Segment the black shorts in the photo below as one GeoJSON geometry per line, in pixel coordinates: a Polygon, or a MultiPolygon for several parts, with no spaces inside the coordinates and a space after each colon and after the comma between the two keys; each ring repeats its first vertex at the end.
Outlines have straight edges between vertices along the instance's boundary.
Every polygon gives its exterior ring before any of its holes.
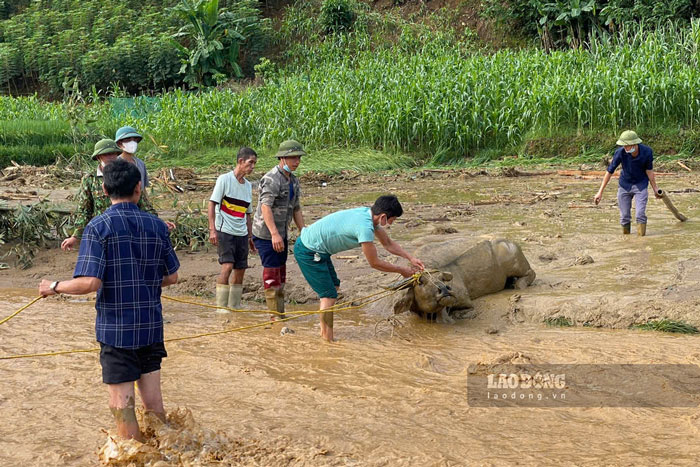
{"type": "Polygon", "coordinates": [[[102,367],[102,376],[104,384],[116,384],[140,380],[141,374],[145,374],[160,370],[162,358],[167,357],[167,353],[163,342],[160,342],[136,349],[127,349],[114,347],[106,344],[100,343],[101,348],[100,353],[100,363],[102,367]]]}
{"type": "Polygon", "coordinates": [[[219,264],[233,263],[233,269],[244,269],[248,268],[249,243],[248,236],[237,236],[228,234],[223,232],[217,231],[217,250],[219,258],[219,264]]]}

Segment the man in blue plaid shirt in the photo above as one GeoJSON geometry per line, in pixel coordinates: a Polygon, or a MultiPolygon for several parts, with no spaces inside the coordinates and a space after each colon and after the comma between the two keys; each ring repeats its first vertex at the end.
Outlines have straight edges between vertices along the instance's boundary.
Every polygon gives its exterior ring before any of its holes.
{"type": "Polygon", "coordinates": [[[138,389],[145,411],[153,413],[165,422],[165,417],[161,389],[160,370],[162,358],[167,356],[163,341],[163,324],[161,298],[161,287],[176,283],[179,262],[173,250],[165,223],[153,215],[140,210],[136,205],[141,195],[141,174],[135,165],[119,160],[106,166],[104,170],[104,189],[113,204],[102,214],[92,219],[84,230],[73,280],[64,281],[42,280],[38,291],[44,296],[61,293],[70,294],[85,294],[97,291],[96,337],[101,347],[100,360],[104,382],[108,385],[110,408],[116,420],[118,434],[121,438],[143,440],[135,415],[135,393],[134,382],[138,382],[138,389]]]}

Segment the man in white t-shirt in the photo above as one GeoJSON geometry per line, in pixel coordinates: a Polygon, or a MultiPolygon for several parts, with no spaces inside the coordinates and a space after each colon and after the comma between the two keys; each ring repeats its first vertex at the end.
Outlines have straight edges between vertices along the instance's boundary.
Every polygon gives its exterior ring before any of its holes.
{"type": "Polygon", "coordinates": [[[252,173],[257,161],[257,154],[252,148],[244,147],[237,152],[237,161],[234,170],[218,177],[208,205],[209,240],[217,249],[221,271],[216,283],[216,304],[220,307],[236,308],[240,307],[244,274],[248,264],[247,259],[250,250],[255,251],[255,247],[252,241],[252,185],[244,177],[252,173]],[[229,279],[233,271],[233,278],[230,286],[229,279]]]}

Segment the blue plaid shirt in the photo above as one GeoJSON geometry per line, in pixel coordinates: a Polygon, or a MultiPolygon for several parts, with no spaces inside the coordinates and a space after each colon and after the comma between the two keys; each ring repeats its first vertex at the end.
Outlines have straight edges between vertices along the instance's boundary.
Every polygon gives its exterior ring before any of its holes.
{"type": "Polygon", "coordinates": [[[122,202],[111,206],[102,214],[92,219],[83,232],[78,258],[73,277],[89,276],[100,279],[103,283],[97,294],[96,338],[99,342],[119,348],[135,349],[163,341],[163,326],[161,297],[161,284],[164,276],[175,273],[179,267],[179,262],[171,244],[166,224],[154,215],[141,211],[134,203],[122,202]]]}

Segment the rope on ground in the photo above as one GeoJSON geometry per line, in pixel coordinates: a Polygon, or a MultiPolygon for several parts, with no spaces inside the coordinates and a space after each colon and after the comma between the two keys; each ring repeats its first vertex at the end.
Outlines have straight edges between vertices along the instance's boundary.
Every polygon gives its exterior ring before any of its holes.
{"type": "MultiPolygon", "coordinates": [[[[293,316],[283,318],[275,321],[268,321],[252,325],[174,338],[166,339],[163,342],[174,342],[224,334],[233,332],[246,330],[292,320],[305,316],[324,313],[346,311],[355,309],[359,309],[368,304],[375,302],[393,294],[405,287],[403,286],[399,288],[390,286],[384,290],[364,297],[356,301],[348,301],[323,310],[303,311],[290,311],[285,313],[293,316]],[[358,303],[356,306],[351,303],[358,303]]],[[[5,356],[0,356],[0,360],[5,360],[63,355],[67,354],[95,352],[101,350],[98,348],[90,348],[86,349],[77,349],[40,353],[5,356]]],[[[12,318],[44,297],[39,296],[34,299],[11,315],[0,322],[0,325],[12,318]]],[[[178,299],[172,297],[162,296],[165,298],[178,302],[201,306],[208,308],[224,308],[205,304],[178,299]]],[[[414,283],[420,277],[420,273],[416,273],[410,278],[414,283]]],[[[259,312],[259,310],[237,310],[228,308],[226,310],[254,312],[259,312]]],[[[264,310],[265,313],[273,314],[272,310],[264,310]]],[[[275,311],[274,314],[282,314],[275,311]]]]}

